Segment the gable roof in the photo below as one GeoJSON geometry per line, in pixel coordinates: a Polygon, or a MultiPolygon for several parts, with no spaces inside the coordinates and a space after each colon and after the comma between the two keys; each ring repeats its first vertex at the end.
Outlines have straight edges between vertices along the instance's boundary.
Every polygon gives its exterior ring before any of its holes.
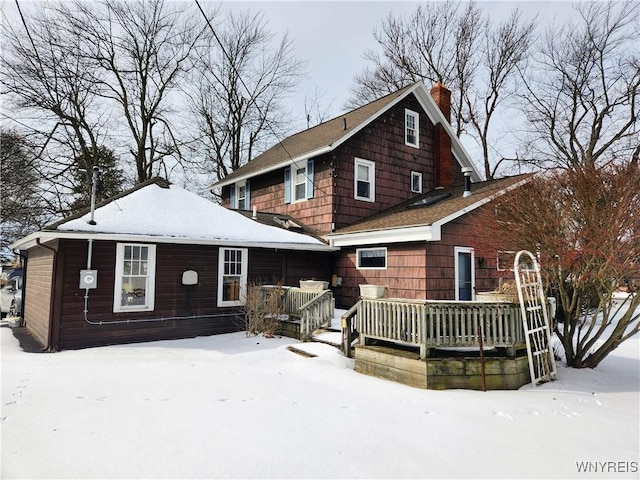
{"type": "Polygon", "coordinates": [[[126,241],[147,241],[157,243],[168,243],[240,246],[321,251],[334,250],[323,242],[311,236],[260,223],[210,201],[162,179],[153,179],[98,205],[94,213],[95,225],[89,224],[90,212],[86,211],[65,219],[15,242],[11,247],[15,249],[28,249],[40,242],[61,238],[69,238],[126,241]]]}
{"type": "Polygon", "coordinates": [[[378,117],[409,95],[413,93],[434,125],[442,124],[452,141],[452,152],[462,167],[469,167],[473,169],[472,179],[477,182],[481,178],[472,161],[448,122],[425,87],[422,80],[356,109],[286,138],[214,184],[210,188],[222,187],[260,174],[279,169],[333,150],[360,131],[378,117]]]}
{"type": "Polygon", "coordinates": [[[385,211],[374,215],[356,223],[340,229],[325,236],[331,245],[337,247],[383,243],[397,243],[413,241],[437,241],[441,239],[441,226],[487,203],[511,189],[516,188],[529,180],[533,174],[525,174],[472,184],[472,196],[463,197],[464,187],[457,187],[437,189],[404,202],[385,211]]]}

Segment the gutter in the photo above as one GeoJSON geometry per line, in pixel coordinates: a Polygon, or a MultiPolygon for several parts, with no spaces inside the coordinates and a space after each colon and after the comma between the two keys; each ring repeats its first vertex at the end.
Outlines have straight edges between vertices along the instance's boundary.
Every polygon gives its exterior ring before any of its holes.
{"type": "MultiPolygon", "coordinates": [[[[30,248],[36,245],[41,245],[41,241],[60,239],[101,240],[127,242],[145,242],[161,244],[165,243],[185,245],[224,246],[233,246],[251,248],[267,248],[283,250],[308,251],[320,251],[331,252],[337,249],[318,240],[318,243],[270,242],[247,241],[228,239],[199,239],[175,237],[166,237],[132,234],[98,233],[70,231],[45,231],[32,234],[18,241],[11,245],[12,249],[22,250],[30,248]]],[[[298,235],[309,236],[304,234],[298,235]]]]}

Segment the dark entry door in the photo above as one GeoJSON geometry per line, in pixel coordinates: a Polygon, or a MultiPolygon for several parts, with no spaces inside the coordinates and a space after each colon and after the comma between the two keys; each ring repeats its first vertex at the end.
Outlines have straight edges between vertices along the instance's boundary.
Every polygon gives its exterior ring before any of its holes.
{"type": "Polygon", "coordinates": [[[470,252],[458,252],[457,264],[458,266],[458,300],[472,300],[472,256],[470,252]]]}

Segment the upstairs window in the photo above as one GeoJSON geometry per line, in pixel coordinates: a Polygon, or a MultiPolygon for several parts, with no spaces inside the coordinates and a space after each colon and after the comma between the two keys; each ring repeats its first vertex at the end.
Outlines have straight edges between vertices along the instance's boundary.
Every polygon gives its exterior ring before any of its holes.
{"type": "Polygon", "coordinates": [[[238,187],[238,191],[237,208],[240,210],[245,210],[247,209],[246,202],[246,185],[242,185],[238,187]]]}
{"type": "Polygon", "coordinates": [[[405,112],[405,144],[412,147],[419,148],[419,113],[406,109],[405,112]]]}
{"type": "Polygon", "coordinates": [[[411,173],[411,192],[416,193],[422,193],[422,173],[413,171],[411,173]]]}
{"type": "Polygon", "coordinates": [[[374,162],[362,159],[356,158],[354,164],[354,199],[372,202],[375,202],[375,166],[374,162]]]}
{"type": "Polygon", "coordinates": [[[297,168],[295,171],[294,184],[294,196],[293,201],[298,201],[306,199],[306,186],[307,182],[306,175],[306,168],[305,167],[301,168],[297,168]]]}
{"type": "Polygon", "coordinates": [[[305,162],[298,162],[291,167],[287,167],[284,171],[284,197],[285,203],[289,203],[301,201],[313,198],[314,194],[314,160],[308,160],[305,162]]]}
{"type": "Polygon", "coordinates": [[[131,244],[118,243],[116,247],[116,257],[113,312],[138,311],[150,311],[154,310],[155,264],[156,257],[155,250],[155,245],[131,244]]]}
{"type": "Polygon", "coordinates": [[[248,179],[244,182],[235,184],[230,186],[230,208],[234,209],[243,210],[250,210],[250,184],[248,179]]]}

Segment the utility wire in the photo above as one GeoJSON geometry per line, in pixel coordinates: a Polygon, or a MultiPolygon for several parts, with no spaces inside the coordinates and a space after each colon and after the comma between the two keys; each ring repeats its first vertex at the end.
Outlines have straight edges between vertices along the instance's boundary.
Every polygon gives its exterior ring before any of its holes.
{"type": "MultiPolygon", "coordinates": [[[[242,78],[241,74],[235,66],[232,57],[227,51],[224,45],[211,24],[206,14],[200,4],[199,0],[195,0],[196,5],[202,14],[208,26],[226,58],[241,84],[250,96],[251,93],[248,87],[242,78]]],[[[297,169],[301,168],[287,149],[273,128],[270,121],[262,111],[256,101],[255,103],[255,107],[264,119],[267,126],[279,144],[297,169]]],[[[316,184],[315,179],[309,178],[305,165],[304,174],[306,179],[312,183],[315,189],[316,188],[323,193],[328,194],[325,190],[321,188],[316,184]]]]}

